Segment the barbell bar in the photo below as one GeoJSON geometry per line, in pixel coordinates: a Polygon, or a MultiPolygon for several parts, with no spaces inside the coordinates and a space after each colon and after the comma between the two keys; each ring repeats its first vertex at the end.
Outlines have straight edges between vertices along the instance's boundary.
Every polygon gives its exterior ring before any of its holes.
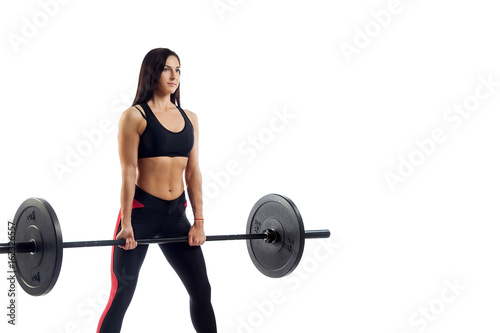
{"type": "MultiPolygon", "coordinates": [[[[256,234],[242,234],[214,235],[206,236],[206,241],[246,240],[250,240],[261,239],[269,243],[272,243],[276,241],[278,237],[275,230],[269,229],[262,233],[256,234]]],[[[70,242],[63,242],[63,248],[99,247],[106,246],[124,246],[126,242],[125,238],[116,240],[80,241],[70,242]]],[[[142,239],[136,240],[138,245],[153,244],[160,244],[182,242],[188,242],[188,236],[184,236],[180,237],[164,238],[142,239]]],[[[15,253],[36,253],[36,244],[34,240],[29,242],[23,242],[15,245],[15,253]]],[[[326,238],[330,237],[330,230],[306,230],[304,236],[306,239],[317,238],[326,238]]],[[[0,254],[4,254],[12,252],[12,245],[8,243],[0,243],[0,254]]]]}
{"type": "MultiPolygon", "coordinates": [[[[46,200],[39,198],[29,198],[23,202],[17,211],[13,221],[14,231],[14,240],[9,243],[0,244],[0,254],[13,254],[14,270],[20,286],[29,294],[35,296],[45,295],[53,288],[58,278],[62,264],[63,248],[72,248],[125,245],[126,239],[89,241],[63,242],[61,228],[54,210],[46,200]]],[[[287,197],[276,194],[268,194],[257,201],[251,211],[247,221],[246,234],[221,235],[212,235],[206,236],[206,241],[241,240],[246,240],[248,249],[252,262],[261,273],[269,277],[278,278],[288,275],[296,268],[300,261],[304,248],[304,240],[310,238],[330,238],[330,230],[311,230],[305,231],[301,215],[293,202],[287,197]]],[[[136,240],[138,245],[188,242],[188,236],[181,237],[144,239],[136,240]]]]}

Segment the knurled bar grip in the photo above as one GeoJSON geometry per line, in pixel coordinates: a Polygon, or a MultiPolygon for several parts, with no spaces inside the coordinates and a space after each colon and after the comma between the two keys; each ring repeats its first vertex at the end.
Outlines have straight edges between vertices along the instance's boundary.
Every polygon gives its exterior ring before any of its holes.
{"type": "MultiPolygon", "coordinates": [[[[106,246],[125,245],[126,241],[125,239],[120,239],[116,240],[91,241],[71,242],[67,242],[63,243],[63,247],[66,248],[87,247],[106,246]]],[[[268,236],[263,233],[259,234],[247,234],[225,235],[221,235],[207,236],[205,241],[235,240],[246,239],[264,239],[268,236]]],[[[168,238],[146,239],[140,239],[136,240],[138,244],[159,244],[181,242],[188,242],[188,236],[183,236],[181,237],[168,238]]]]}

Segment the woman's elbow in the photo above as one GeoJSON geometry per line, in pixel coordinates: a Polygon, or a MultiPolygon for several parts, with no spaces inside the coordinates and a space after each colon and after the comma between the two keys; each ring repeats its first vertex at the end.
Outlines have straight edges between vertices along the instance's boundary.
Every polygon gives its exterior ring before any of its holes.
{"type": "Polygon", "coordinates": [[[136,174],[136,167],[132,165],[122,165],[122,181],[134,179],[135,182],[136,174]]]}
{"type": "Polygon", "coordinates": [[[198,167],[193,169],[186,169],[185,176],[186,185],[189,187],[190,184],[192,184],[198,180],[201,181],[201,173],[198,167]]]}

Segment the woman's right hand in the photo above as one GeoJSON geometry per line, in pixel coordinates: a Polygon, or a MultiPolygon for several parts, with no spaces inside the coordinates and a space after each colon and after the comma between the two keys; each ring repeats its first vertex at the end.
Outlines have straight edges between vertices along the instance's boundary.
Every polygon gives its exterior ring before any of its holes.
{"type": "Polygon", "coordinates": [[[123,246],[118,245],[121,248],[125,250],[132,250],[136,248],[137,246],[137,241],[135,241],[134,236],[132,225],[127,227],[122,227],[121,231],[117,234],[116,239],[126,239],[126,244],[123,246]]]}

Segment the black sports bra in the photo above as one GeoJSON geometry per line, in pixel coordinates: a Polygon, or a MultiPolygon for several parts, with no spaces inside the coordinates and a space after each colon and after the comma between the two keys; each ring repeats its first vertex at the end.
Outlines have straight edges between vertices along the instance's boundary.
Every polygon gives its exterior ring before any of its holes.
{"type": "Polygon", "coordinates": [[[145,116],[138,107],[134,106],[140,111],[142,116],[146,119],[147,123],[145,130],[141,135],[138,150],[138,158],[144,158],[162,156],[167,156],[171,157],[178,156],[188,157],[194,145],[194,133],[192,124],[183,110],[178,105],[177,107],[184,119],[184,128],[179,132],[172,132],[165,128],[159,121],[152,111],[147,103],[143,103],[139,105],[144,109],[145,116]]]}

